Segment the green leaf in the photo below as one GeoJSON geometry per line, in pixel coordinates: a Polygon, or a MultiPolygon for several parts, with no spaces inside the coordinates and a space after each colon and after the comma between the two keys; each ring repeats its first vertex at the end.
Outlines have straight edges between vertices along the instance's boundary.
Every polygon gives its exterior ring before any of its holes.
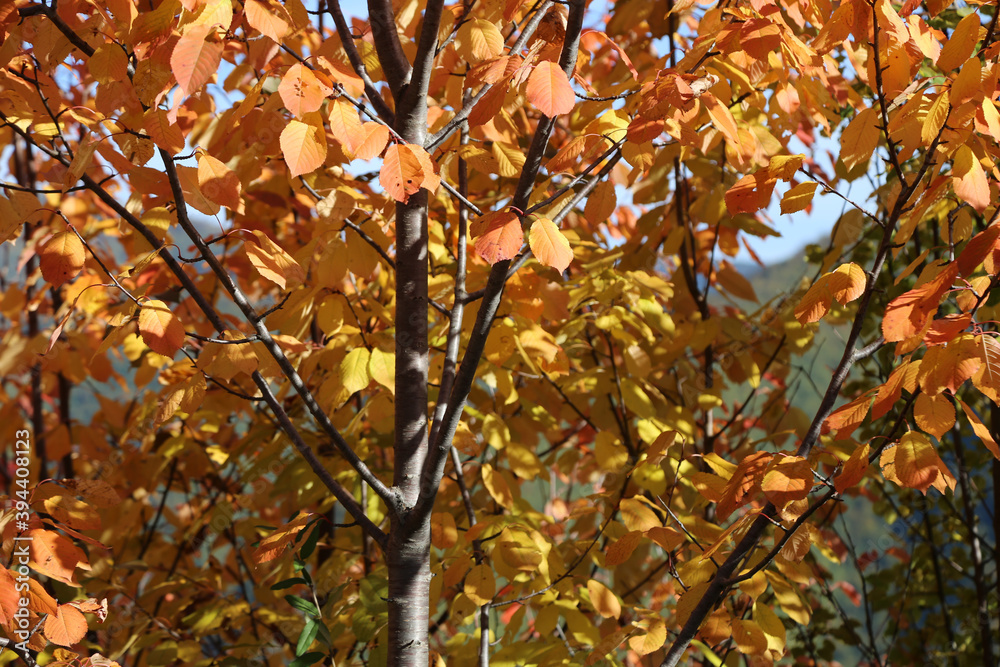
{"type": "Polygon", "coordinates": [[[289,667],[306,667],[310,665],[314,665],[325,657],[325,654],[318,652],[309,652],[294,659],[289,665],[289,667]]]}
{"type": "Polygon", "coordinates": [[[275,584],[270,587],[271,590],[281,590],[286,589],[294,585],[299,584],[307,584],[306,580],[300,577],[296,577],[292,578],[286,579],[275,584]]]}
{"type": "Polygon", "coordinates": [[[304,560],[309,558],[312,554],[317,544],[322,526],[318,521],[314,528],[310,533],[308,537],[303,544],[300,551],[300,557],[304,560]]]}
{"type": "Polygon", "coordinates": [[[291,606],[313,617],[319,617],[319,611],[314,603],[306,600],[298,596],[292,595],[286,595],[284,598],[291,606]]]}
{"type": "Polygon", "coordinates": [[[318,630],[318,625],[315,619],[310,618],[307,621],[298,639],[295,651],[297,656],[302,656],[311,645],[316,637],[318,630]]]}

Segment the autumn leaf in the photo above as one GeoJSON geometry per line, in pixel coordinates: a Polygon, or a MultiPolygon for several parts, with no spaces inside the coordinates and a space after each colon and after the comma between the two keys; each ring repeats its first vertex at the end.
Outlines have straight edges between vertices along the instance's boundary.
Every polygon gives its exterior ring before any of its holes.
{"type": "Polygon", "coordinates": [[[520,218],[514,213],[509,210],[489,215],[478,227],[483,227],[475,241],[475,247],[479,255],[490,264],[511,259],[518,253],[523,243],[523,234],[520,218]]]}
{"type": "Polygon", "coordinates": [[[782,508],[789,502],[806,498],[813,485],[813,474],[807,459],[795,456],[786,456],[778,459],[773,463],[761,482],[761,488],[768,500],[778,508],[782,508]]]}
{"type": "Polygon", "coordinates": [[[72,543],[69,539],[51,530],[41,529],[31,529],[24,533],[23,537],[30,539],[30,567],[40,573],[73,587],[78,586],[76,575],[76,569],[90,570],[90,565],[83,551],[72,543]]]}
{"type": "Polygon", "coordinates": [[[869,465],[868,459],[870,448],[869,444],[865,444],[856,448],[844,465],[842,472],[834,478],[834,486],[838,493],[842,493],[846,490],[852,487],[861,481],[869,465]]]}
{"type": "Polygon", "coordinates": [[[917,426],[924,432],[934,436],[940,438],[951,429],[955,422],[955,411],[950,398],[942,394],[932,396],[926,393],[922,393],[917,396],[914,405],[914,418],[917,426]]]}
{"type": "Polygon", "coordinates": [[[393,144],[387,149],[379,175],[379,181],[388,194],[398,201],[405,202],[420,189],[424,178],[424,172],[420,161],[409,145],[401,144],[393,144]]]}
{"type": "Polygon", "coordinates": [[[604,563],[606,567],[615,567],[624,563],[631,557],[636,548],[642,540],[643,536],[642,532],[638,530],[634,530],[625,534],[620,537],[606,549],[604,563]]]}
{"type": "Polygon", "coordinates": [[[192,95],[203,87],[218,70],[224,48],[223,43],[214,39],[215,31],[211,26],[193,25],[184,32],[175,45],[170,58],[170,62],[173,73],[185,95],[192,95]]]}
{"type": "Polygon", "coordinates": [[[811,205],[818,183],[814,181],[810,181],[795,186],[785,193],[782,198],[780,205],[781,214],[788,214],[800,211],[811,205]]]}
{"type": "Polygon", "coordinates": [[[246,19],[250,26],[276,42],[280,42],[290,28],[283,8],[271,0],[247,0],[244,6],[246,19]]]}
{"type": "Polygon", "coordinates": [[[491,568],[485,564],[481,564],[473,567],[466,576],[464,586],[464,592],[476,605],[485,605],[490,603],[496,595],[496,582],[491,568]]]}
{"type": "Polygon", "coordinates": [[[587,583],[587,588],[591,604],[600,615],[605,618],[619,618],[622,610],[620,601],[614,593],[602,583],[591,578],[587,583]]]}
{"type": "Polygon", "coordinates": [[[51,614],[46,617],[43,631],[47,639],[52,643],[63,646],[71,646],[81,641],[89,630],[85,616],[71,604],[59,605],[56,614],[51,614]]]}
{"type": "Polygon", "coordinates": [[[978,213],[982,213],[991,205],[991,197],[989,184],[984,170],[979,160],[968,146],[964,145],[959,147],[953,158],[953,187],[956,195],[962,200],[967,201],[978,213]]]}
{"type": "Polygon", "coordinates": [[[528,100],[546,116],[551,117],[569,113],[575,107],[575,95],[568,79],[557,63],[544,61],[536,65],[528,79],[526,93],[528,100]]]}
{"type": "Polygon", "coordinates": [[[245,243],[243,247],[250,262],[257,270],[261,276],[278,286],[282,290],[294,288],[301,284],[306,278],[305,272],[295,259],[279,246],[267,235],[259,231],[253,231],[256,243],[245,243]]]}
{"type": "Polygon", "coordinates": [[[314,74],[312,70],[300,63],[296,63],[285,73],[279,86],[278,91],[285,106],[296,118],[301,118],[307,114],[315,112],[319,110],[325,98],[332,93],[333,89],[314,74]]]}
{"type": "Polygon", "coordinates": [[[140,310],[138,328],[143,341],[153,351],[171,358],[184,343],[186,334],[183,326],[167,304],[158,300],[150,300],[143,303],[140,310]]]}
{"type": "Polygon", "coordinates": [[[940,474],[940,459],[935,449],[925,435],[912,431],[904,435],[895,448],[894,463],[895,474],[902,485],[922,491],[924,495],[940,474]]]}
{"type": "Polygon", "coordinates": [[[388,143],[390,136],[389,128],[379,123],[373,122],[364,122],[361,126],[359,138],[354,142],[352,150],[357,158],[363,160],[370,160],[382,153],[388,143]]]}
{"type": "Polygon", "coordinates": [[[569,242],[564,235],[554,223],[546,218],[539,218],[532,225],[529,232],[529,243],[532,253],[543,264],[554,268],[563,273],[572,261],[573,255],[569,242]]]}
{"type": "Polygon", "coordinates": [[[737,146],[741,145],[738,127],[731,111],[713,95],[709,93],[705,93],[700,98],[702,102],[705,106],[714,126],[724,135],[727,141],[737,146]]]}
{"type": "Polygon", "coordinates": [[[239,177],[222,162],[208,154],[203,154],[199,157],[198,168],[198,180],[201,191],[211,201],[235,211],[240,210],[242,186],[239,177]]]}
{"type": "Polygon", "coordinates": [[[875,110],[871,108],[862,109],[843,131],[841,137],[841,152],[840,157],[848,171],[853,170],[855,166],[868,162],[878,143],[880,137],[875,110]]]}
{"type": "Polygon", "coordinates": [[[314,171],[323,165],[327,152],[326,138],[322,126],[297,120],[291,120],[281,133],[280,138],[281,150],[292,177],[303,175],[314,171]]]}
{"type": "Polygon", "coordinates": [[[347,354],[340,364],[341,382],[350,395],[366,388],[371,380],[369,365],[371,358],[371,354],[366,348],[356,348],[347,354]]]}
{"type": "Polygon", "coordinates": [[[502,54],[504,46],[504,37],[500,31],[493,22],[481,19],[472,19],[463,23],[457,32],[457,39],[460,45],[460,51],[470,63],[475,63],[480,61],[498,57],[502,54]]]}
{"type": "Polygon", "coordinates": [[[56,234],[48,240],[38,253],[39,265],[43,278],[53,286],[58,287],[76,277],[84,267],[85,259],[85,248],[77,235],[72,231],[65,231],[56,234]]]}

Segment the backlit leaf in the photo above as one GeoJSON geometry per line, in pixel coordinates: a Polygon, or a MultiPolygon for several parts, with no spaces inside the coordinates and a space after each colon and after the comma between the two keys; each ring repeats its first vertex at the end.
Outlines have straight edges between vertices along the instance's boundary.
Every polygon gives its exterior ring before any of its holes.
{"type": "Polygon", "coordinates": [[[520,219],[515,213],[508,211],[492,214],[486,222],[487,225],[475,240],[475,247],[479,255],[490,264],[494,264],[500,261],[512,259],[519,251],[523,243],[523,233],[520,219]]]}
{"type": "Polygon", "coordinates": [[[532,225],[529,232],[529,242],[532,253],[541,263],[554,268],[561,272],[565,271],[573,260],[573,253],[568,240],[554,223],[546,218],[539,218],[532,225]]]}
{"type": "Polygon", "coordinates": [[[75,278],[83,268],[85,261],[85,249],[83,244],[73,231],[65,231],[57,234],[48,240],[38,253],[39,259],[39,265],[43,278],[53,286],[57,287],[75,278]]]}
{"type": "Polygon", "coordinates": [[[558,64],[550,61],[544,61],[536,65],[529,78],[526,89],[526,94],[529,101],[544,114],[549,117],[553,117],[571,112],[575,105],[575,96],[569,81],[563,71],[558,64]]]}
{"type": "Polygon", "coordinates": [[[194,25],[184,32],[177,42],[171,54],[170,62],[173,73],[185,95],[192,95],[203,87],[218,70],[224,48],[223,43],[214,39],[214,30],[209,26],[194,25]]]}
{"type": "Polygon", "coordinates": [[[324,99],[333,92],[332,88],[319,79],[310,69],[301,63],[297,63],[290,68],[282,78],[278,91],[285,106],[297,118],[301,118],[305,115],[319,110],[324,99]]]}
{"type": "Polygon", "coordinates": [[[327,148],[325,134],[321,126],[292,119],[280,134],[280,143],[283,156],[288,166],[290,175],[294,177],[312,172],[322,166],[326,158],[327,148]]]}
{"type": "Polygon", "coordinates": [[[184,328],[167,304],[158,300],[150,300],[143,303],[140,310],[138,328],[143,341],[153,351],[171,358],[183,344],[186,336],[184,328]]]}

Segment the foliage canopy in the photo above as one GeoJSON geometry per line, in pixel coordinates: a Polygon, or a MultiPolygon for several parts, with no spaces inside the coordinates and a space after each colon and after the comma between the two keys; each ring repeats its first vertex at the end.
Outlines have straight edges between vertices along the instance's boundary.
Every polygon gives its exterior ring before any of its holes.
{"type": "Polygon", "coordinates": [[[768,664],[794,658],[833,661],[834,643],[856,645],[870,664],[971,656],[993,665],[998,559],[984,517],[996,518],[1000,451],[991,424],[1000,400],[1000,352],[993,313],[1000,251],[995,162],[999,144],[997,6],[886,0],[765,0],[473,1],[369,0],[367,17],[347,17],[336,0],[50,0],[16,0],[0,7],[0,131],[6,144],[0,239],[7,242],[1,314],[4,437],[27,444],[6,453],[0,608],[4,655],[53,665],[520,664],[768,664]],[[775,235],[767,212],[803,218],[819,207],[844,207],[827,246],[812,250],[815,274],[762,304],[738,257],[755,257],[751,240],[775,235]],[[844,518],[848,498],[908,527],[890,545],[858,548],[844,518]],[[802,372],[822,322],[842,326],[834,363],[802,372]],[[791,400],[806,376],[820,387],[820,403],[808,415],[791,400]],[[900,576],[870,585],[866,568],[888,553],[899,560],[877,568],[900,576]],[[843,611],[844,598],[864,606],[864,626],[843,611]],[[856,567],[861,593],[844,578],[844,564],[856,567]],[[948,610],[958,603],[979,613],[972,621],[948,610]],[[30,544],[25,570],[18,570],[20,544],[30,544]],[[928,623],[926,595],[942,622],[928,623]],[[876,637],[873,614],[892,630],[876,637]]]}

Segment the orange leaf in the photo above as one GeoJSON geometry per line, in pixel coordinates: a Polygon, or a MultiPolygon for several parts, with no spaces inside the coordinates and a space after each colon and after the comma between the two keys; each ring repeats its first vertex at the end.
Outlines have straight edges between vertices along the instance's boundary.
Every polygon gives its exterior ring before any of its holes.
{"type": "Polygon", "coordinates": [[[967,202],[981,214],[989,207],[991,201],[989,184],[982,164],[967,145],[962,145],[955,153],[953,160],[953,188],[959,199],[967,202]]]}
{"type": "Polygon", "coordinates": [[[75,607],[70,604],[64,604],[59,606],[56,614],[51,614],[46,617],[44,628],[46,639],[55,644],[68,647],[82,640],[88,631],[88,626],[85,616],[75,607]]]}
{"type": "Polygon", "coordinates": [[[764,169],[752,174],[745,175],[728,190],[725,196],[725,203],[730,214],[735,215],[739,213],[753,213],[768,205],[777,179],[769,176],[768,170],[764,169]]]}
{"type": "Polygon", "coordinates": [[[590,579],[587,584],[591,604],[598,613],[604,618],[619,618],[621,614],[621,604],[619,598],[609,589],[604,584],[593,579],[590,579]]]}
{"type": "Polygon", "coordinates": [[[207,154],[201,154],[198,165],[198,176],[199,188],[204,196],[215,203],[235,211],[240,208],[242,187],[239,177],[223,163],[219,160],[207,154]]]}
{"type": "Polygon", "coordinates": [[[825,426],[832,431],[837,431],[841,437],[847,436],[863,422],[868,413],[871,403],[871,396],[869,392],[846,404],[831,414],[825,421],[825,426]]]}
{"type": "Polygon", "coordinates": [[[526,90],[526,95],[529,101],[544,114],[549,117],[569,113],[575,107],[575,96],[570,83],[564,71],[556,63],[549,61],[543,61],[535,67],[528,79],[526,90]]]}
{"type": "Polygon", "coordinates": [[[278,91],[285,106],[297,119],[305,115],[319,110],[324,99],[333,92],[332,88],[324,83],[307,67],[300,63],[296,63],[286,72],[279,86],[278,91]]]}
{"type": "Polygon", "coordinates": [[[184,148],[185,140],[180,128],[169,120],[167,112],[161,109],[149,109],[144,116],[143,128],[156,145],[172,155],[176,155],[184,148]]]}
{"type": "Polygon", "coordinates": [[[980,438],[983,443],[996,459],[1000,460],[1000,447],[993,437],[988,427],[982,422],[971,408],[964,402],[959,399],[957,399],[971,425],[976,436],[980,438]]]}
{"type": "Polygon", "coordinates": [[[939,438],[950,430],[955,422],[955,411],[950,399],[941,393],[935,396],[924,393],[917,395],[914,405],[914,418],[917,426],[924,432],[939,438]]]}
{"type": "Polygon", "coordinates": [[[520,249],[523,243],[523,233],[520,219],[514,212],[504,211],[490,216],[476,227],[485,226],[485,230],[476,238],[475,247],[480,256],[491,264],[506,260],[512,259],[520,249]]]}
{"type": "Polygon", "coordinates": [[[720,102],[713,94],[705,92],[700,99],[705,106],[714,126],[723,134],[728,142],[737,146],[741,146],[738,127],[734,118],[729,108],[720,102]]]}
{"type": "Polygon", "coordinates": [[[279,44],[289,29],[289,25],[284,16],[284,9],[267,0],[248,0],[244,5],[246,19],[250,26],[279,44]]]}
{"type": "Polygon", "coordinates": [[[907,362],[897,367],[891,372],[889,377],[885,383],[879,388],[873,405],[871,409],[873,420],[878,419],[885,415],[901,395],[905,373],[910,364],[907,362]]]}
{"type": "Polygon", "coordinates": [[[42,529],[33,529],[26,532],[23,536],[30,539],[30,567],[40,573],[74,587],[79,587],[75,572],[78,567],[85,570],[91,569],[84,552],[76,546],[67,538],[53,531],[42,529]]]}
{"type": "Polygon", "coordinates": [[[529,242],[532,253],[542,264],[555,268],[562,273],[567,269],[573,258],[573,254],[568,240],[555,223],[546,218],[540,218],[532,224],[529,233],[529,242]]]}
{"type": "Polygon", "coordinates": [[[947,389],[954,394],[962,384],[976,373],[982,361],[978,341],[970,334],[966,334],[952,341],[947,345],[931,346],[920,361],[917,379],[922,390],[927,394],[936,395],[947,389]]]}
{"type": "Polygon", "coordinates": [[[626,533],[620,537],[606,549],[605,558],[605,566],[610,568],[620,565],[628,560],[643,538],[642,532],[637,530],[626,533]]]}
{"type": "Polygon", "coordinates": [[[353,154],[365,139],[367,135],[362,132],[362,124],[356,108],[342,97],[338,97],[330,102],[328,120],[333,138],[346,147],[349,152],[353,154]]]}
{"type": "Polygon", "coordinates": [[[789,502],[806,498],[813,485],[813,475],[808,460],[802,457],[792,456],[787,456],[779,458],[764,476],[760,487],[770,502],[780,509],[789,502]]]}
{"type": "Polygon", "coordinates": [[[887,342],[901,341],[922,331],[927,322],[939,306],[940,297],[949,289],[958,273],[958,265],[953,263],[932,280],[901,295],[889,303],[882,321],[882,331],[887,342]]]}
{"type": "Polygon", "coordinates": [[[218,71],[224,48],[223,42],[208,40],[216,31],[209,26],[193,25],[178,40],[172,52],[170,60],[171,68],[178,83],[186,96],[197,92],[218,71]]]}
{"type": "Polygon", "coordinates": [[[396,200],[404,203],[421,188],[424,177],[422,166],[420,161],[412,149],[418,147],[405,144],[393,144],[387,150],[383,160],[383,164],[379,173],[379,181],[386,192],[396,200]]]}
{"type": "Polygon", "coordinates": [[[280,135],[280,143],[283,155],[292,177],[312,172],[322,166],[326,158],[327,150],[326,138],[322,126],[296,120],[291,120],[280,135]]]}
{"type": "Polygon", "coordinates": [[[759,302],[751,282],[731,264],[727,261],[723,260],[716,274],[717,281],[729,294],[737,298],[754,302],[759,302]]]}
{"type": "Polygon", "coordinates": [[[755,452],[745,457],[738,465],[725,487],[722,497],[717,504],[717,514],[720,520],[725,520],[738,507],[749,502],[751,493],[757,490],[774,455],[767,452],[755,452]]]}
{"type": "Polygon", "coordinates": [[[939,463],[940,459],[934,447],[928,438],[919,432],[911,431],[904,435],[896,446],[893,460],[895,469],[895,475],[903,486],[917,489],[926,494],[927,489],[933,485],[940,473],[939,463]]]}
{"type": "Polygon", "coordinates": [[[170,357],[183,345],[185,337],[185,330],[179,321],[164,302],[157,300],[151,300],[142,304],[139,316],[139,332],[146,345],[155,352],[170,357]]]}
{"type": "Polygon", "coordinates": [[[841,473],[834,478],[834,485],[838,493],[842,493],[847,489],[852,487],[862,479],[868,467],[869,463],[868,457],[870,448],[868,444],[857,447],[845,464],[841,473]]]}
{"type": "Polygon", "coordinates": [[[381,154],[389,140],[390,136],[389,128],[379,123],[373,122],[366,122],[361,125],[360,134],[357,141],[354,146],[353,151],[357,158],[363,160],[370,160],[381,154]]]}
{"type": "Polygon", "coordinates": [[[877,126],[877,118],[873,108],[865,108],[850,122],[841,135],[841,159],[849,172],[857,165],[868,162],[878,143],[880,136],[880,132],[877,126]]]}
{"type": "Polygon", "coordinates": [[[944,344],[949,342],[955,338],[969,326],[972,320],[971,314],[949,314],[942,318],[933,321],[924,336],[924,342],[929,346],[944,344]]]}
{"type": "Polygon", "coordinates": [[[470,126],[474,127],[486,124],[498,114],[502,107],[507,93],[507,84],[501,82],[490,88],[487,92],[476,104],[469,114],[468,119],[470,126]]]}
{"type": "Polygon", "coordinates": [[[975,271],[985,260],[990,253],[996,251],[998,239],[1000,235],[1000,224],[994,224],[972,238],[965,246],[958,258],[959,273],[966,278],[975,271]]]}
{"type": "Polygon", "coordinates": [[[50,238],[38,253],[39,259],[39,264],[43,278],[53,286],[57,287],[75,278],[83,268],[85,261],[85,249],[83,244],[74,232],[66,231],[56,234],[50,238]]]}
{"type": "Polygon", "coordinates": [[[244,249],[251,263],[258,271],[262,277],[276,284],[280,289],[285,290],[287,286],[293,288],[304,282],[306,276],[304,271],[295,259],[264,233],[259,231],[253,231],[257,243],[244,243],[244,249]]]}

